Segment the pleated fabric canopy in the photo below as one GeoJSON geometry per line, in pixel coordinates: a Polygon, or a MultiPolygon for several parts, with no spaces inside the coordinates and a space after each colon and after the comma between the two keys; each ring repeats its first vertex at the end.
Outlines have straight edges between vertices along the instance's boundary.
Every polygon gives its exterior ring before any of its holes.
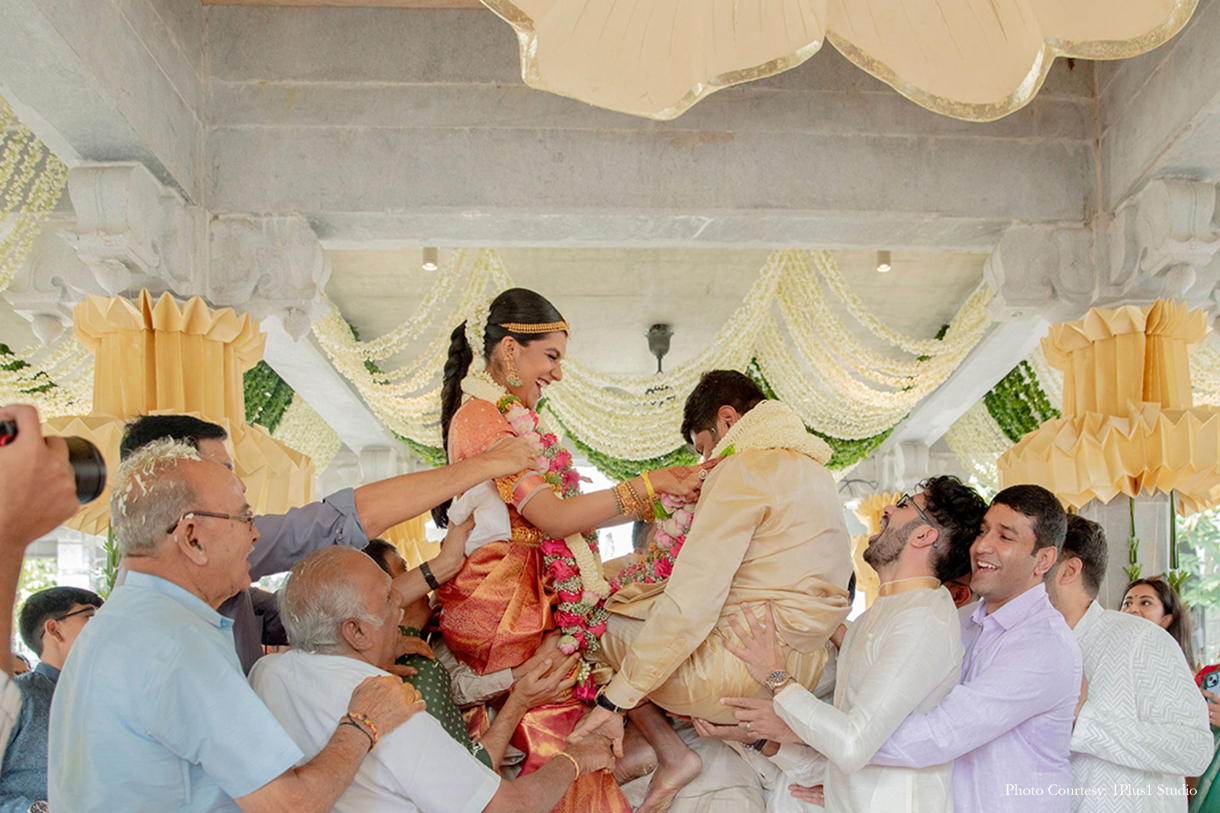
{"type": "Polygon", "coordinates": [[[1101,59],[1127,58],[1153,49],[1177,33],[1193,13],[1197,0],[482,0],[515,28],[519,38],[523,78],[528,85],[609,109],[661,120],[673,119],[707,95],[728,86],[769,76],[795,67],[817,52],[827,40],[856,64],[925,108],[959,119],[991,121],[1019,109],[1036,95],[1055,56],[1101,59]]]}

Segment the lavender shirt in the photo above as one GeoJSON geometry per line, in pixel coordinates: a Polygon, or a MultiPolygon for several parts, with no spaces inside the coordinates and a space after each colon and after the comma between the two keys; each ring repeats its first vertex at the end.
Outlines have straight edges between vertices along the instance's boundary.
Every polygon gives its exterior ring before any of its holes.
{"type": "Polygon", "coordinates": [[[1077,641],[1061,615],[1051,604],[1041,583],[987,616],[985,600],[963,622],[963,643],[966,649],[961,681],[931,713],[910,715],[875,755],[872,764],[922,768],[954,760],[953,781],[954,802],[956,813],[1029,813],[1033,811],[1070,811],[1073,783],[1069,756],[1074,712],[1081,685],[1081,656],[1077,641]]]}

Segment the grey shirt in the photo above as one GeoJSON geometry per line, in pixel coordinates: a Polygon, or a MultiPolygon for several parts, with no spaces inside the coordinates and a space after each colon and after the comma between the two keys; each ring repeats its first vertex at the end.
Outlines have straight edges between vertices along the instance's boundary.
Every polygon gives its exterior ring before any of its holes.
{"type": "Polygon", "coordinates": [[[47,799],[48,730],[52,697],[61,671],[45,663],[39,663],[34,671],[18,676],[15,681],[21,692],[21,705],[16,724],[10,733],[0,773],[0,813],[26,813],[33,802],[47,799]]]}
{"type": "MultiPolygon", "coordinates": [[[[298,561],[314,551],[336,543],[362,549],[369,543],[355,508],[354,489],[344,489],[316,502],[279,514],[259,515],[254,520],[260,537],[249,557],[251,579],[255,581],[265,576],[290,570],[298,561]]],[[[237,654],[243,670],[247,673],[263,652],[263,645],[280,645],[286,643],[274,595],[263,591],[246,590],[234,595],[217,608],[221,615],[233,620],[233,632],[237,654]]],[[[121,569],[115,586],[125,582],[126,571],[121,569]]]]}

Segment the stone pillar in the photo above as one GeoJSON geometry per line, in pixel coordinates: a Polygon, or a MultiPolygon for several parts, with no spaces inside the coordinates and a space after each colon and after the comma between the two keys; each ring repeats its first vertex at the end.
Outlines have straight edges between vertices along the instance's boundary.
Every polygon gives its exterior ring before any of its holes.
{"type": "Polygon", "coordinates": [[[1171,521],[1169,495],[1162,493],[1149,494],[1145,492],[1133,498],[1121,495],[1106,502],[1091,500],[1078,510],[1080,515],[1101,525],[1106,536],[1108,547],[1108,561],[1106,575],[1097,599],[1107,609],[1118,609],[1129,579],[1127,573],[1130,564],[1129,541],[1132,536],[1131,508],[1133,502],[1135,514],[1134,532],[1139,541],[1137,552],[1139,578],[1164,574],[1170,570],[1168,538],[1171,521]]]}

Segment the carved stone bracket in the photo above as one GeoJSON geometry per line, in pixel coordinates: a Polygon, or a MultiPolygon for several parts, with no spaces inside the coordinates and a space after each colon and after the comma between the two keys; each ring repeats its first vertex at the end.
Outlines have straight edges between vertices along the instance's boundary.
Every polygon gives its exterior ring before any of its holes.
{"type": "Polygon", "coordinates": [[[1082,226],[1018,225],[1004,232],[999,245],[984,265],[984,277],[995,293],[987,311],[997,322],[1041,316],[1052,321],[1066,318],[1090,306],[1097,294],[1092,231],[1082,226]]]}
{"type": "Polygon", "coordinates": [[[167,291],[182,298],[200,295],[213,307],[231,306],[260,320],[278,315],[290,335],[299,340],[328,311],[323,292],[331,271],[329,259],[306,220],[298,216],[252,217],[226,215],[207,223],[206,213],[199,207],[187,206],[176,192],[163,186],[143,165],[136,163],[86,164],[69,171],[68,186],[76,221],[50,220],[5,295],[16,310],[31,321],[38,337],[50,344],[71,324],[72,308],[88,294],[134,296],[144,287],[156,296],[167,291]]]}
{"type": "Polygon", "coordinates": [[[205,296],[216,305],[228,305],[243,308],[260,320],[272,315],[281,317],[285,330],[297,341],[308,332],[312,322],[326,315],[328,308],[323,293],[331,272],[330,261],[309,224],[300,216],[264,217],[221,216],[210,223],[210,256],[205,296]]]}
{"type": "Polygon", "coordinates": [[[1163,297],[1186,301],[1191,308],[1205,306],[1215,311],[1220,298],[1216,290],[1220,280],[1220,214],[1217,210],[1217,187],[1213,184],[1187,180],[1157,179],[1119,206],[1112,217],[1088,226],[1015,225],[1006,232],[984,268],[985,277],[995,294],[988,311],[998,322],[1038,315],[1054,322],[1078,318],[1092,306],[1113,307],[1122,304],[1146,304],[1163,297]]]}
{"type": "Polygon", "coordinates": [[[1108,276],[1103,286],[1104,298],[1098,305],[1110,306],[1120,303],[1145,304],[1161,297],[1185,300],[1191,308],[1205,306],[1215,310],[1214,292],[1220,279],[1220,264],[1217,260],[1220,238],[1217,228],[1216,185],[1197,181],[1160,179],[1152,182],[1118,209],[1108,227],[1108,276]]]}

